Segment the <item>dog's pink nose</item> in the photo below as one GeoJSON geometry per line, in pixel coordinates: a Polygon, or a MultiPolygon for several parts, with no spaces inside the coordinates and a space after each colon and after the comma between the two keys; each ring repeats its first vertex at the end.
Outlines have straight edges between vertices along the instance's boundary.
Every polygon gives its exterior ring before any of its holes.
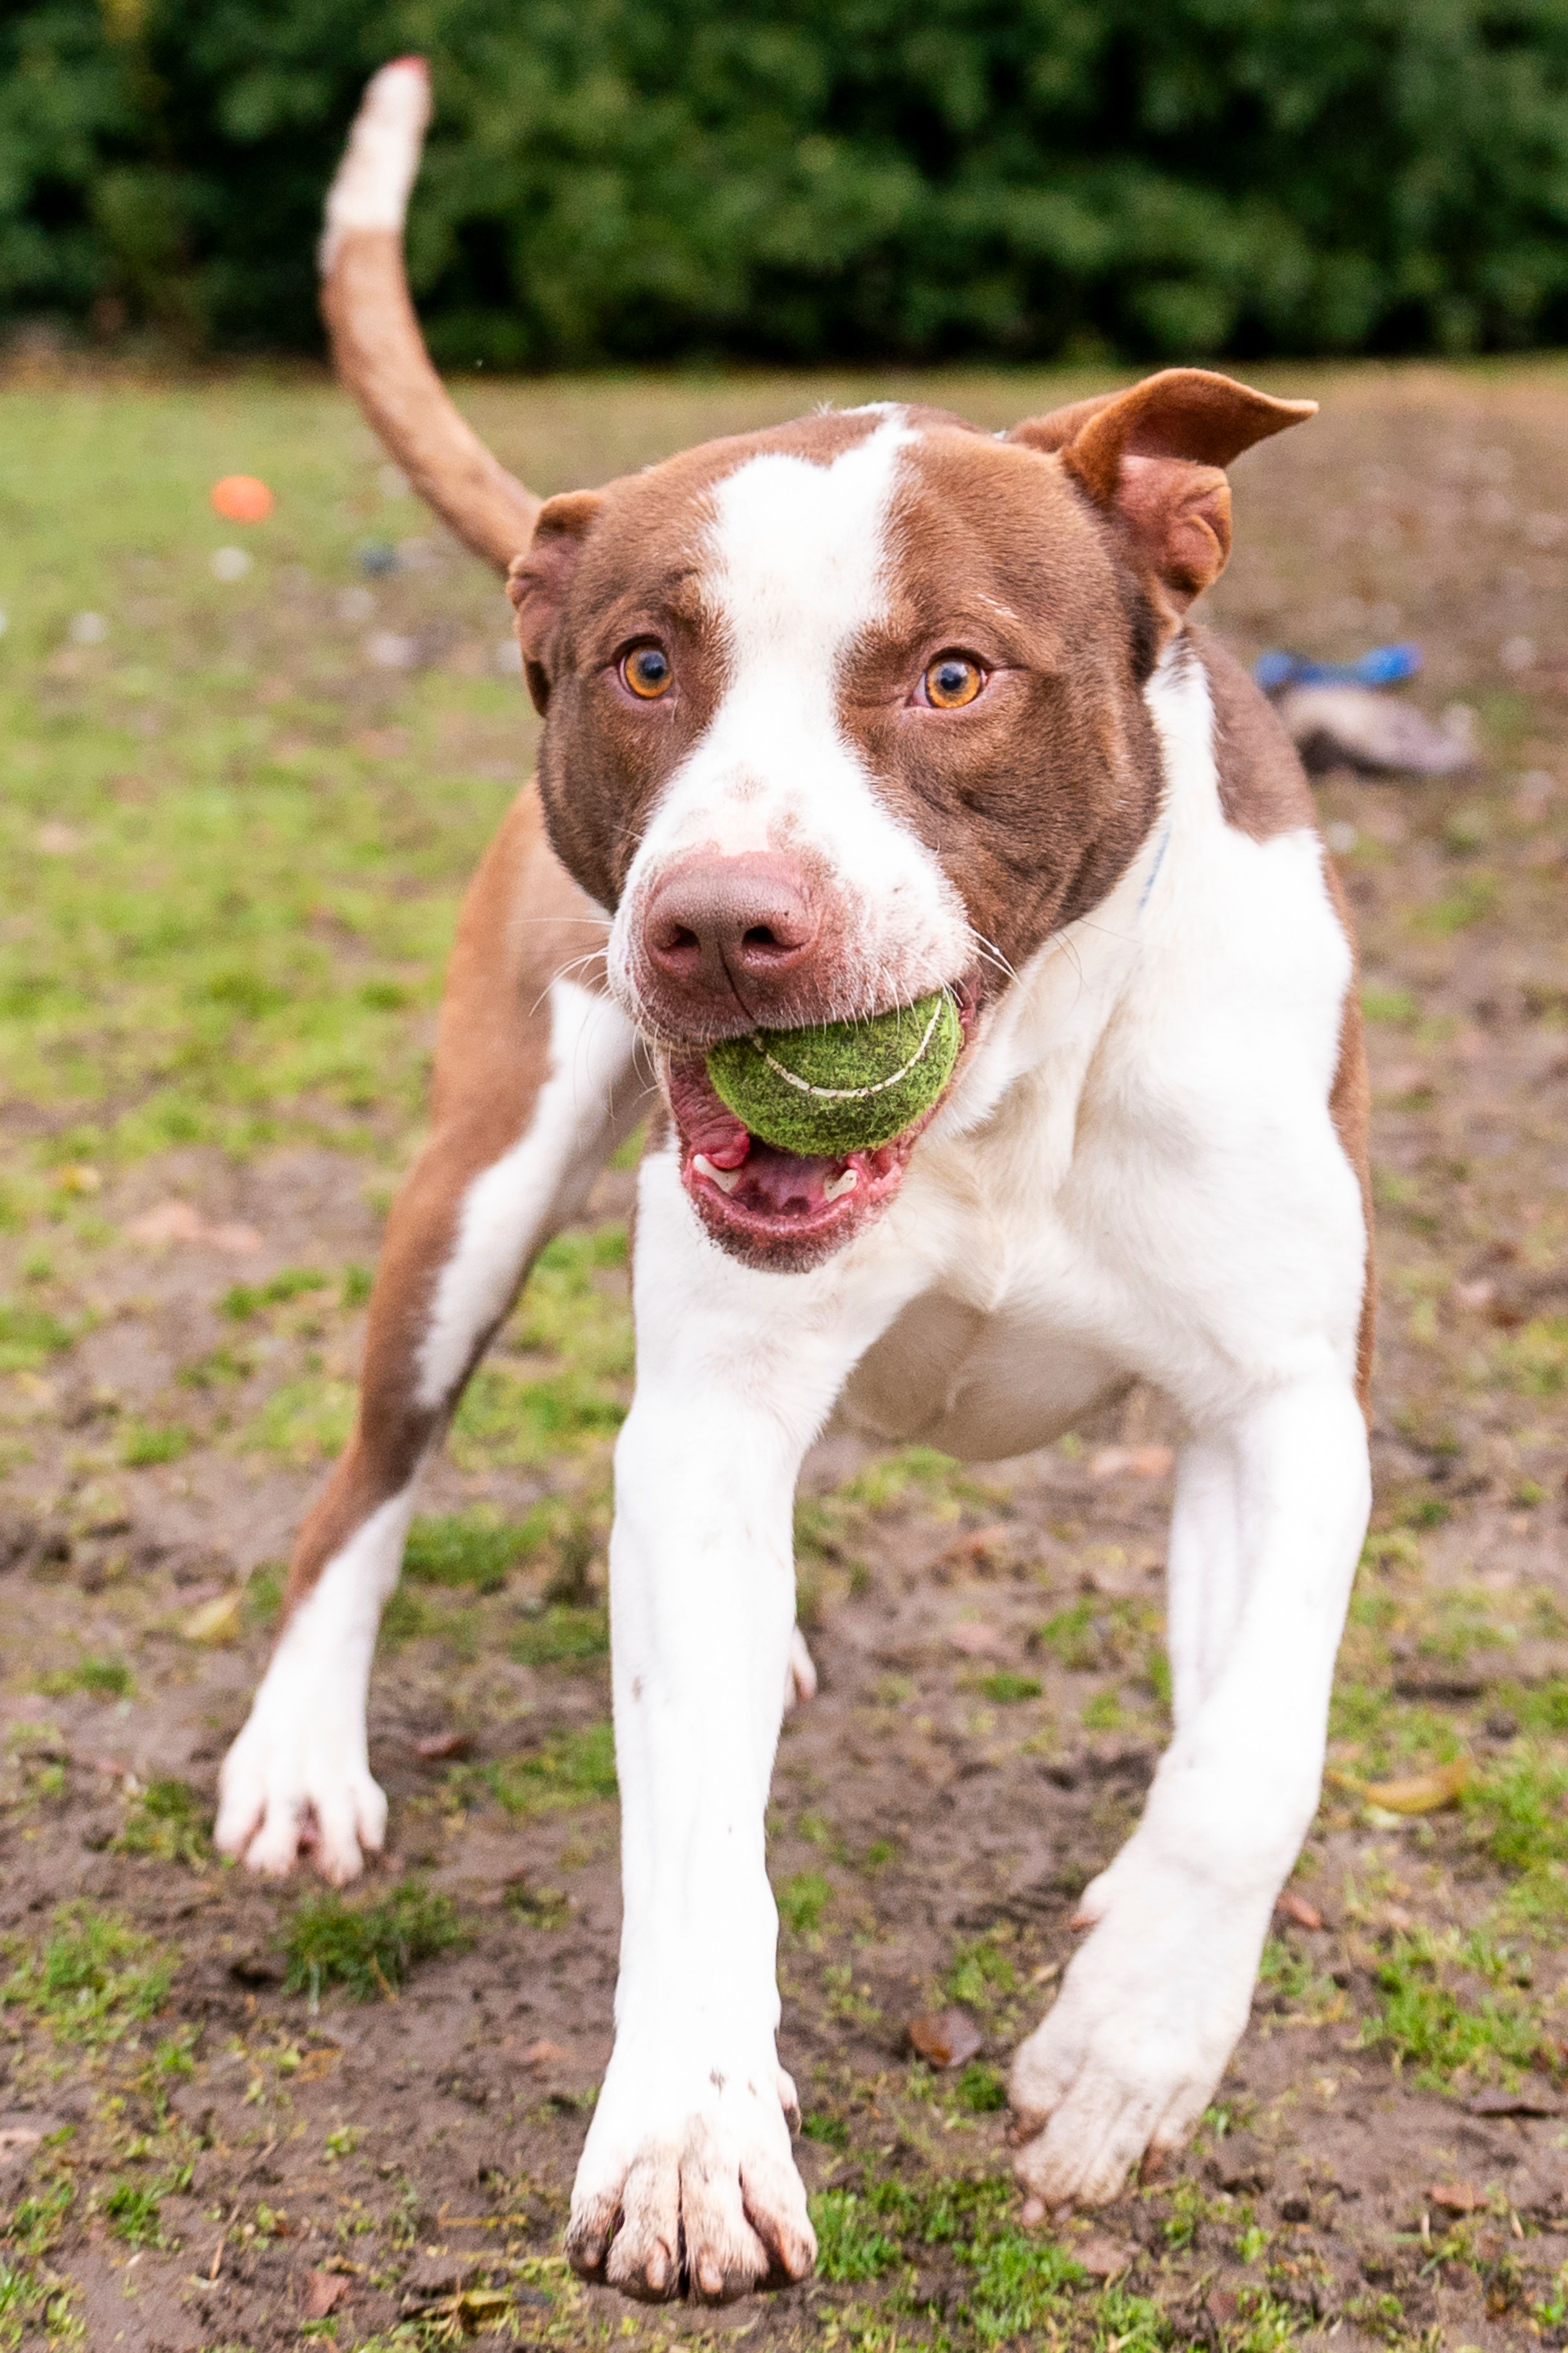
{"type": "Polygon", "coordinates": [[[766,1013],[771,994],[795,978],[816,948],[822,923],[803,871],[793,860],[771,853],[696,858],[670,872],[650,896],[644,924],[647,957],[664,983],[687,997],[731,1001],[738,997],[750,1012],[766,1013]]]}

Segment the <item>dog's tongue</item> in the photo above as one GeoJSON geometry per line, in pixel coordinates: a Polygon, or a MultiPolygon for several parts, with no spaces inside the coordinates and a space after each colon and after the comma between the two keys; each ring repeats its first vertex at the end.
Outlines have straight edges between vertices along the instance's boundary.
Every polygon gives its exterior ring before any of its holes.
{"type": "MultiPolygon", "coordinates": [[[[896,1145],[836,1156],[802,1155],[780,1149],[752,1134],[716,1093],[702,1058],[669,1061],[666,1080],[687,1168],[717,1191],[729,1208],[781,1223],[811,1220],[850,1193],[862,1202],[881,1195],[901,1172],[902,1157],[896,1145]]],[[[718,1214],[720,1203],[709,1197],[709,1208],[718,1214]]]]}
{"type": "Polygon", "coordinates": [[[700,1154],[724,1171],[740,1167],[752,1147],[752,1138],[743,1124],[719,1097],[709,1078],[703,1058],[670,1061],[667,1073],[671,1107],[681,1138],[690,1150],[700,1154]]]}

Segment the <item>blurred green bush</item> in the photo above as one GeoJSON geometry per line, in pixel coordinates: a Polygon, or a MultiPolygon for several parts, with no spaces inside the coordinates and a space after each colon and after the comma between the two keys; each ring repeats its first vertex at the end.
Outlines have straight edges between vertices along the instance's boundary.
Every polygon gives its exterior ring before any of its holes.
{"type": "Polygon", "coordinates": [[[317,343],[311,261],[321,195],[365,74],[411,47],[433,59],[439,111],[411,227],[411,266],[434,349],[445,364],[532,367],[679,358],[1020,357],[1502,349],[1568,339],[1568,0],[16,0],[0,14],[0,313],[150,329],[179,349],[302,349],[317,343]]]}

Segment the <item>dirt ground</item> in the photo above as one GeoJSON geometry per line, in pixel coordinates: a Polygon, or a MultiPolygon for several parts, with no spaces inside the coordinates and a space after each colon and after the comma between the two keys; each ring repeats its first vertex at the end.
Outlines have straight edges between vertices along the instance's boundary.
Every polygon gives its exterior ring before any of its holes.
{"type": "Polygon", "coordinates": [[[601,1603],[609,1436],[628,1391],[621,1168],[530,1293],[426,1488],[421,1564],[393,1609],[371,1698],[371,1761],[392,1802],[388,1853],[345,1908],[217,1866],[206,1843],[217,1767],[266,1657],[279,1561],[342,1421],[390,1174],[326,1139],[226,1152],[203,1142],[88,1164],[24,1095],[0,1104],[0,1137],[36,1190],[0,1242],[0,2345],[196,2349],[450,2343],[478,2330],[537,2346],[967,2347],[1509,2347],[1568,2341],[1568,2003],[1560,1934],[1568,1912],[1568,377],[1541,370],[1355,372],[1325,380],[1325,416],[1237,470],[1237,555],[1214,614],[1233,644],[1341,654],[1395,636],[1424,646],[1423,707],[1476,712],[1479,765],[1445,784],[1325,778],[1321,809],[1361,928],[1376,1105],[1381,1330],[1375,1406],[1376,1519],[1343,1652],[1325,1801],[1271,1941],[1251,2024],[1191,2154],[1107,2210],[1025,2232],[1008,2181],[1001,2076],[1073,1948],[1073,1899],[1129,1830],[1165,1734],[1162,1573],[1174,1425],[1152,1396],[1036,1457],[972,1469],[827,1439],[810,1461],[800,1520],[802,1608],[824,1689],[785,1725],[771,1815],[784,2006],[782,2048],[807,2112],[799,2151],[825,2253],[813,2284],[723,2314],[634,2308],[573,2283],[558,2253],[570,2182],[609,2040],[619,1911],[601,1603]],[[909,2022],[934,2006],[973,2023],[973,2052],[945,2070],[910,2053],[909,2022]]]}

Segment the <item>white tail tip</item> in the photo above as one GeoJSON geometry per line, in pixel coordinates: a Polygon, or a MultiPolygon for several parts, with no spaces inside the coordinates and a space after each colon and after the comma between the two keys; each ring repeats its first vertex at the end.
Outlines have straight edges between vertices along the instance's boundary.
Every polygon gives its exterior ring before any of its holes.
{"type": "Polygon", "coordinates": [[[401,233],[431,113],[430,71],[424,58],[402,57],[380,69],[369,82],[327,200],[324,231],[318,258],[323,277],[330,271],[344,236],[356,231],[381,230],[401,233]]]}

